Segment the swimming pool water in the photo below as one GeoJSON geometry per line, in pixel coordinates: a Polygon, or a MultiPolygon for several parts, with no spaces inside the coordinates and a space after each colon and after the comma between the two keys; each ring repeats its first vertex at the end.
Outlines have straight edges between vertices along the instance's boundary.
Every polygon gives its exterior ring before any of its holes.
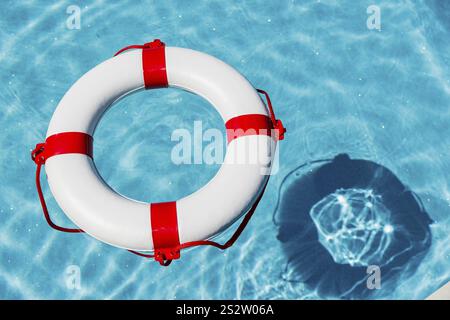
{"type": "MultiPolygon", "coordinates": [[[[318,0],[296,1],[213,1],[192,3],[185,1],[29,1],[1,1],[0,38],[0,136],[2,148],[0,166],[0,299],[274,299],[365,298],[359,295],[341,296],[334,291],[324,292],[320,282],[306,281],[302,269],[289,267],[288,251],[279,237],[279,227],[273,219],[279,201],[284,201],[282,182],[302,164],[319,159],[330,159],[345,152],[352,159],[363,159],[387,168],[419,198],[430,220],[428,244],[419,248],[423,258],[419,261],[405,260],[395,282],[385,288],[381,277],[381,289],[371,292],[370,298],[397,299],[423,299],[450,279],[450,163],[450,18],[448,3],[441,1],[334,1],[318,0]],[[280,172],[272,176],[265,195],[249,226],[234,247],[224,252],[211,248],[190,249],[168,268],[99,242],[89,236],[58,233],[49,228],[43,219],[34,184],[35,164],[29,159],[31,147],[44,139],[49,120],[63,94],[84,73],[126,45],[147,42],[158,37],[171,46],[187,47],[214,55],[238,69],[256,86],[269,92],[279,117],[288,129],[285,140],[280,143],[280,172]],[[368,6],[377,4],[381,11],[381,30],[369,30],[366,24],[368,6]],[[67,10],[71,4],[81,8],[81,29],[67,29],[67,10]],[[79,271],[79,287],[69,280],[79,271]]],[[[101,175],[117,191],[129,197],[148,202],[171,200],[191,193],[206,183],[218,169],[217,165],[176,166],[169,161],[174,142],[169,139],[173,128],[193,128],[194,120],[202,120],[204,128],[222,128],[221,118],[202,98],[171,89],[141,92],[120,102],[105,115],[95,133],[95,161],[101,175]]],[[[51,215],[59,224],[71,225],[44,186],[51,215]]],[[[328,258],[333,268],[345,262],[345,255],[332,260],[332,251],[328,258]]]]}

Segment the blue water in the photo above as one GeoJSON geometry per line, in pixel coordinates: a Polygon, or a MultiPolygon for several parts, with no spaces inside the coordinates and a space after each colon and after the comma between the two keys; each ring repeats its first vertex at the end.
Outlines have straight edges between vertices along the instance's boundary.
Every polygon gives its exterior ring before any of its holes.
{"type": "MultiPolygon", "coordinates": [[[[2,1],[0,25],[0,136],[2,148],[0,168],[0,299],[292,299],[349,298],[423,299],[450,279],[450,42],[450,7],[445,1],[376,1],[381,10],[381,30],[368,30],[366,8],[375,1],[315,1],[211,1],[202,3],[158,1],[21,1],[2,1]],[[126,45],[146,42],[158,37],[171,46],[188,47],[214,55],[238,69],[255,85],[269,92],[279,116],[289,131],[280,145],[280,170],[271,179],[264,197],[252,221],[235,246],[225,252],[212,248],[197,248],[186,252],[168,268],[99,242],[88,236],[64,234],[51,230],[43,219],[34,184],[35,166],[28,157],[31,147],[44,139],[49,120],[63,94],[84,73],[126,45]],[[412,190],[420,206],[420,218],[396,214],[377,202],[373,214],[381,214],[382,221],[394,219],[388,240],[377,241],[384,253],[366,246],[355,241],[347,243],[340,235],[337,244],[327,246],[325,236],[314,228],[327,226],[327,214],[340,220],[340,210],[321,212],[334,197],[318,199],[316,209],[302,215],[298,230],[289,231],[304,237],[301,225],[311,226],[310,243],[282,242],[277,210],[291,206],[295,198],[284,192],[301,181],[305,174],[296,171],[299,166],[310,161],[333,158],[344,152],[352,159],[363,159],[389,169],[402,185],[412,190]],[[326,269],[323,277],[348,283],[350,278],[340,278],[381,259],[389,261],[393,251],[389,247],[396,235],[403,235],[413,245],[405,249],[400,268],[388,268],[389,278],[384,281],[382,265],[381,288],[366,294],[359,290],[327,290],[326,282],[308,275],[308,268],[326,269]],[[66,26],[68,5],[81,6],[81,29],[69,30],[66,26]],[[318,247],[327,264],[312,260],[307,250],[318,247]],[[70,281],[73,272],[80,276],[76,286],[70,281]],[[423,237],[406,230],[420,230],[423,237]],[[295,264],[291,265],[289,255],[294,255],[295,264]],[[420,259],[412,257],[418,251],[420,259]]],[[[206,183],[217,171],[217,165],[174,166],[170,161],[170,152],[174,144],[169,138],[174,127],[192,129],[194,120],[202,120],[204,128],[223,128],[219,115],[202,99],[176,89],[141,92],[120,102],[105,115],[95,133],[95,161],[101,175],[118,192],[136,199],[151,202],[176,199],[194,191],[206,183]]],[[[52,216],[61,225],[71,225],[54,201],[46,184],[44,188],[52,216]]],[[[326,233],[339,234],[340,224],[333,224],[326,233]]],[[[373,231],[363,228],[356,231],[370,238],[373,231]]]]}

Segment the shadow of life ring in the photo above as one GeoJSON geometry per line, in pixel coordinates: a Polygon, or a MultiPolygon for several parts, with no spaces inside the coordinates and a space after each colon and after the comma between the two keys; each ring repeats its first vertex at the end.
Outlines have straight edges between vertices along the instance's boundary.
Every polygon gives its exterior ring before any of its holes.
{"type": "Polygon", "coordinates": [[[431,243],[431,234],[429,226],[432,222],[418,196],[401,182],[389,169],[374,162],[366,160],[353,160],[346,154],[340,154],[333,159],[314,162],[310,165],[303,165],[290,172],[283,181],[273,221],[278,227],[278,237],[288,262],[282,277],[287,281],[303,283],[321,297],[355,299],[382,296],[392,291],[400,277],[404,279],[412,274],[430,247],[431,243]],[[369,285],[370,265],[380,269],[382,287],[375,291],[369,285]]]}

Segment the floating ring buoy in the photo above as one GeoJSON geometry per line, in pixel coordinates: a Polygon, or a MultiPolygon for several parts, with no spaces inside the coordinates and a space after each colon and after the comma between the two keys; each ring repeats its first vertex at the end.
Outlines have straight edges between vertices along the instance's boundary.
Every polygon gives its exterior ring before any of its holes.
{"type": "Polygon", "coordinates": [[[180,249],[196,245],[212,245],[224,249],[233,243],[247,223],[261,197],[269,176],[270,162],[244,160],[236,164],[235,160],[240,152],[258,153],[272,160],[277,140],[282,139],[285,130],[280,121],[275,118],[269,96],[263,91],[268,103],[267,107],[251,84],[233,68],[218,59],[197,51],[174,47],[166,47],[159,39],[144,45],[125,47],[112,58],[95,67],[80,78],[63,97],[53,115],[48,128],[45,143],[38,144],[31,154],[37,165],[36,184],[45,216],[51,226],[61,231],[76,232],[85,232],[97,239],[117,247],[124,248],[144,256],[140,251],[154,252],[152,256],[163,265],[180,256],[180,249]],[[139,89],[169,87],[181,88],[203,97],[215,107],[225,122],[228,144],[224,162],[218,172],[208,184],[191,195],[176,201],[149,204],[129,199],[112,190],[99,175],[93,161],[93,134],[96,126],[105,110],[117,100],[139,89]],[[44,164],[50,189],[58,204],[66,214],[80,229],[69,229],[57,226],[50,220],[40,185],[40,169],[44,164]],[[207,240],[216,235],[246,213],[246,217],[230,241],[223,245],[207,240]]]}

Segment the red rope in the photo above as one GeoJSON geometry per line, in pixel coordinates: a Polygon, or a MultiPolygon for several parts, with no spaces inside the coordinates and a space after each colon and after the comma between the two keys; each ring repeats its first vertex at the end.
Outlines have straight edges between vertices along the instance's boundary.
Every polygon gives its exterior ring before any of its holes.
{"type": "Polygon", "coordinates": [[[116,56],[120,54],[125,51],[132,49],[142,49],[148,47],[145,45],[132,45],[125,47],[120,50],[113,55],[116,56]]]}
{"type": "Polygon", "coordinates": [[[273,124],[275,125],[276,121],[277,121],[275,116],[271,101],[269,96],[267,92],[261,89],[256,89],[258,93],[264,94],[267,101],[267,106],[269,110],[269,113],[273,124]]]}
{"type": "Polygon", "coordinates": [[[154,41],[146,43],[142,45],[130,45],[123,48],[114,54],[114,56],[116,56],[128,50],[132,49],[136,49],[155,48],[165,44],[161,41],[162,40],[156,39],[154,41]]]}
{"type": "Polygon", "coordinates": [[[286,132],[286,128],[282,124],[281,120],[277,119],[276,119],[275,115],[270,98],[267,92],[261,89],[256,89],[258,93],[264,94],[265,97],[267,102],[266,107],[267,105],[268,109],[273,126],[276,131],[276,136],[278,140],[283,140],[284,138],[284,133],[286,132]]]}
{"type": "Polygon", "coordinates": [[[237,240],[249,222],[255,211],[263,195],[267,185],[269,179],[267,178],[265,184],[258,197],[244,217],[242,221],[236,230],[228,241],[222,244],[212,241],[207,240],[195,241],[188,242],[181,244],[179,249],[183,249],[191,247],[198,246],[208,245],[213,246],[222,250],[224,250],[232,246],[237,240]]]}
{"type": "Polygon", "coordinates": [[[45,218],[50,227],[57,230],[62,232],[73,233],[84,233],[84,231],[80,229],[76,229],[61,227],[57,225],[51,220],[45,200],[42,190],[40,182],[40,175],[42,164],[39,160],[37,164],[37,165],[35,182],[36,180],[36,186],[39,198],[44,215],[45,218]]]}

